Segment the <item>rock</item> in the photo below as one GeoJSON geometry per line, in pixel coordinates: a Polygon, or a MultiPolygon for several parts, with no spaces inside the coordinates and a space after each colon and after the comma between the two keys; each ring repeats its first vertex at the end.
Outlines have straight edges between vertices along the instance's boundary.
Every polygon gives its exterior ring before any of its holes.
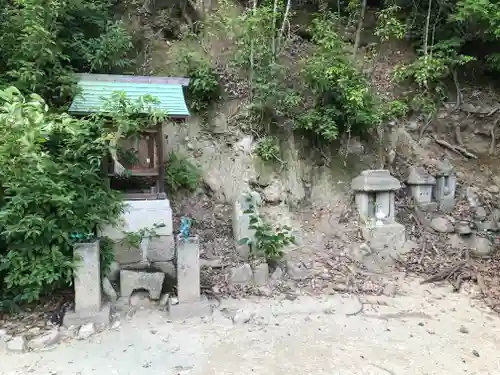
{"type": "Polygon", "coordinates": [[[397,285],[394,283],[389,283],[384,286],[383,293],[384,295],[389,297],[393,297],[396,295],[397,289],[397,285]]]}
{"type": "Polygon", "coordinates": [[[271,280],[275,282],[281,280],[283,276],[283,271],[281,267],[276,267],[271,276],[271,280]]]}
{"type": "Polygon", "coordinates": [[[294,264],[293,262],[289,261],[287,261],[287,273],[291,279],[295,281],[299,281],[307,279],[310,275],[309,274],[309,270],[301,263],[294,264]]]}
{"type": "Polygon", "coordinates": [[[491,231],[494,232],[498,231],[498,226],[495,221],[491,220],[484,220],[486,221],[479,220],[475,220],[474,223],[476,227],[479,232],[491,231]]]}
{"type": "Polygon", "coordinates": [[[472,233],[472,230],[468,223],[467,223],[462,222],[458,224],[456,228],[457,233],[461,235],[468,235],[472,233]]]}
{"type": "Polygon", "coordinates": [[[32,327],[34,328],[30,328],[27,332],[28,336],[36,336],[40,334],[41,330],[39,327],[32,327]]]}
{"type": "Polygon", "coordinates": [[[61,337],[60,332],[56,329],[54,329],[30,340],[27,345],[29,349],[40,349],[54,345],[58,343],[61,337]]]}
{"type": "Polygon", "coordinates": [[[254,285],[259,286],[266,286],[269,280],[269,268],[267,263],[261,263],[255,267],[253,271],[253,275],[254,285]]]}
{"type": "Polygon", "coordinates": [[[468,187],[465,194],[469,203],[470,206],[474,208],[475,207],[477,207],[479,203],[476,191],[476,189],[472,187],[468,187]]]}
{"type": "Polygon", "coordinates": [[[59,329],[59,333],[62,339],[67,338],[74,338],[77,334],[77,327],[73,326],[67,327],[69,328],[61,327],[59,329]]]}
{"type": "Polygon", "coordinates": [[[493,250],[492,244],[488,238],[479,236],[474,234],[467,243],[467,244],[472,255],[480,257],[490,255],[493,250]]]}
{"type": "Polygon", "coordinates": [[[110,265],[109,269],[106,275],[107,279],[111,281],[117,281],[119,278],[120,267],[117,261],[112,261],[110,265]]]}
{"type": "Polygon", "coordinates": [[[88,323],[86,324],[81,326],[78,332],[78,339],[85,339],[89,337],[95,333],[95,327],[93,323],[88,323]]]}
{"type": "Polygon", "coordinates": [[[438,232],[443,233],[451,233],[455,230],[451,222],[447,219],[443,217],[436,217],[431,220],[430,224],[431,228],[438,232]]]}
{"type": "Polygon", "coordinates": [[[499,187],[495,185],[492,185],[488,187],[485,189],[489,192],[493,194],[496,194],[500,193],[500,189],[499,187]]]}
{"type": "Polygon", "coordinates": [[[26,338],[22,336],[16,336],[11,339],[7,344],[7,348],[9,351],[16,352],[23,352],[27,350],[27,345],[26,338]]]}
{"type": "Polygon", "coordinates": [[[480,206],[479,206],[475,208],[475,218],[478,219],[485,219],[487,217],[487,213],[484,207],[480,206]]]}
{"type": "MultiPolygon", "coordinates": [[[[177,273],[176,267],[173,262],[156,262],[152,264],[153,268],[157,269],[164,273],[170,277],[175,279],[177,277],[177,273]]],[[[201,263],[201,258],[200,261],[201,263]]]]}
{"type": "Polygon", "coordinates": [[[273,292],[271,288],[267,286],[262,286],[257,289],[260,294],[261,295],[265,297],[271,297],[273,294],[273,292]]]}
{"type": "Polygon", "coordinates": [[[459,330],[460,332],[464,334],[468,334],[469,332],[469,331],[466,327],[462,325],[459,330]]]}
{"type": "Polygon", "coordinates": [[[112,327],[111,325],[111,329],[115,329],[115,330],[119,328],[121,326],[121,322],[117,320],[118,321],[113,322],[112,327]]]}
{"type": "Polygon", "coordinates": [[[160,298],[159,302],[159,306],[167,306],[168,302],[168,301],[170,297],[169,293],[166,293],[160,298]]]}
{"type": "Polygon", "coordinates": [[[264,202],[274,203],[278,203],[284,200],[284,189],[282,184],[280,180],[279,179],[275,179],[271,184],[264,189],[262,193],[264,202]]]}
{"type": "Polygon", "coordinates": [[[104,294],[108,297],[111,302],[116,302],[116,301],[118,298],[117,294],[109,279],[106,277],[105,276],[102,280],[102,286],[104,294]]]}
{"type": "Polygon", "coordinates": [[[230,272],[230,281],[229,279],[230,284],[250,284],[252,281],[253,276],[253,272],[251,266],[247,263],[245,263],[239,266],[233,267],[232,267],[230,272]]]}
{"type": "Polygon", "coordinates": [[[232,318],[233,323],[236,324],[245,324],[249,322],[254,316],[254,314],[248,311],[239,309],[232,318]]]}

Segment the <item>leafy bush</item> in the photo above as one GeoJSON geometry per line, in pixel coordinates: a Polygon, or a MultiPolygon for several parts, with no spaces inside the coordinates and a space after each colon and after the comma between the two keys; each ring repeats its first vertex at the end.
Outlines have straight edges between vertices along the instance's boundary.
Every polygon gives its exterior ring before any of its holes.
{"type": "Polygon", "coordinates": [[[264,161],[279,161],[280,147],[279,149],[278,140],[274,137],[270,136],[266,136],[259,140],[256,150],[257,155],[264,161]]]}
{"type": "Polygon", "coordinates": [[[3,137],[0,147],[0,206],[0,275],[4,281],[3,298],[19,302],[32,301],[53,288],[71,282],[73,266],[72,233],[95,233],[98,226],[115,220],[123,209],[119,195],[111,191],[104,185],[100,175],[100,164],[101,158],[108,146],[101,133],[101,129],[92,122],[74,119],[65,114],[52,114],[43,100],[37,94],[25,98],[15,87],[0,91],[0,131],[3,137]]]}
{"type": "Polygon", "coordinates": [[[198,168],[185,158],[178,155],[172,152],[168,156],[165,166],[165,186],[167,191],[175,193],[181,190],[193,191],[198,187],[201,180],[201,174],[198,168]]]}

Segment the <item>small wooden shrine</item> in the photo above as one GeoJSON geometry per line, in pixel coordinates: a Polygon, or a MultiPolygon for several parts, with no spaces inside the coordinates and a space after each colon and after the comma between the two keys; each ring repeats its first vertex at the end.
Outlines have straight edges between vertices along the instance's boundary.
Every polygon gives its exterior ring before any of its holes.
{"type": "MultiPolygon", "coordinates": [[[[82,116],[100,112],[114,92],[123,92],[129,100],[134,101],[145,95],[152,95],[158,103],[151,104],[152,109],[165,111],[171,121],[183,121],[190,115],[185,102],[183,87],[188,86],[189,80],[184,78],[150,77],[115,75],[83,74],[79,76],[78,86],[80,94],[74,99],[69,109],[70,114],[82,116]]],[[[116,156],[120,166],[115,165],[113,158],[109,155],[103,161],[103,172],[109,184],[113,188],[124,192],[124,198],[128,200],[147,199],[166,199],[164,188],[164,143],[166,142],[162,124],[158,124],[150,129],[144,130],[134,137],[119,142],[119,149],[116,156]]]]}

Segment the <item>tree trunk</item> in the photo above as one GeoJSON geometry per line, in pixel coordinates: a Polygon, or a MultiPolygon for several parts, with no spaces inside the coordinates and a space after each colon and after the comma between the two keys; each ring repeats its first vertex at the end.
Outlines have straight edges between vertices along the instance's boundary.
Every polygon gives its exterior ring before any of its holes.
{"type": "Polygon", "coordinates": [[[366,9],[367,4],[367,0],[362,0],[361,9],[360,15],[356,32],[355,37],[354,49],[353,54],[353,60],[355,60],[357,52],[359,48],[361,39],[361,35],[363,28],[366,9]]]}

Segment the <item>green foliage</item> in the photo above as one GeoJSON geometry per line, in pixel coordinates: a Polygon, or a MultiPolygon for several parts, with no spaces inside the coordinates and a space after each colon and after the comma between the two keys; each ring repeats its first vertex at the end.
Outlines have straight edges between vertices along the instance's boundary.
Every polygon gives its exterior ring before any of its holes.
{"type": "Polygon", "coordinates": [[[0,87],[14,85],[24,93],[37,92],[50,104],[65,104],[74,90],[73,72],[91,72],[104,73],[113,72],[117,69],[121,70],[132,63],[127,56],[131,48],[131,39],[120,22],[112,21],[113,15],[110,2],[103,0],[83,0],[79,2],[51,0],[46,1],[32,0],[18,2],[2,0],[2,15],[0,19],[0,42],[2,49],[0,56],[0,87]]]}
{"type": "Polygon", "coordinates": [[[143,228],[138,231],[134,232],[126,232],[122,242],[124,245],[133,248],[138,248],[142,240],[147,237],[154,237],[159,236],[155,230],[166,226],[163,223],[161,224],[154,224],[153,228],[143,228]]]}
{"type": "Polygon", "coordinates": [[[109,272],[111,264],[114,260],[115,256],[113,248],[113,242],[110,238],[106,237],[102,237],[99,239],[100,243],[100,272],[101,276],[105,276],[109,272]]]}
{"type": "Polygon", "coordinates": [[[0,131],[4,137],[0,147],[0,173],[2,177],[0,195],[0,275],[4,281],[3,297],[17,302],[32,301],[53,288],[71,282],[73,268],[72,233],[95,233],[99,226],[114,222],[122,210],[122,204],[119,195],[109,190],[102,181],[100,174],[100,161],[108,145],[99,127],[95,122],[75,119],[65,114],[52,113],[42,99],[36,95],[25,97],[16,89],[12,87],[0,92],[0,131]]]}
{"type": "Polygon", "coordinates": [[[201,174],[198,168],[187,159],[187,158],[180,156],[173,152],[171,152],[168,156],[165,166],[165,186],[167,191],[171,193],[175,193],[181,190],[194,191],[199,185],[201,181],[201,174]]]}
{"type": "Polygon", "coordinates": [[[266,136],[259,140],[256,150],[257,155],[264,161],[278,161],[280,160],[279,156],[280,152],[278,141],[275,137],[270,136],[266,136]]]}
{"type": "Polygon", "coordinates": [[[382,118],[387,121],[390,121],[405,117],[409,113],[409,108],[408,104],[404,101],[400,100],[393,100],[383,104],[381,107],[382,118]]]}
{"type": "Polygon", "coordinates": [[[264,217],[258,214],[257,209],[251,196],[246,198],[250,207],[243,213],[250,215],[249,229],[254,230],[255,234],[254,239],[244,238],[239,240],[239,244],[243,245],[244,244],[249,246],[251,253],[255,256],[264,256],[269,263],[274,263],[279,261],[283,256],[283,249],[290,244],[295,244],[295,239],[289,227],[285,226],[278,226],[274,227],[265,220],[264,217]]]}
{"type": "Polygon", "coordinates": [[[210,62],[205,58],[203,58],[194,53],[190,52],[180,56],[180,63],[186,67],[187,72],[187,76],[190,80],[188,88],[188,102],[192,110],[196,113],[201,113],[207,110],[211,105],[219,100],[221,95],[221,87],[218,80],[218,76],[210,62]]]}

